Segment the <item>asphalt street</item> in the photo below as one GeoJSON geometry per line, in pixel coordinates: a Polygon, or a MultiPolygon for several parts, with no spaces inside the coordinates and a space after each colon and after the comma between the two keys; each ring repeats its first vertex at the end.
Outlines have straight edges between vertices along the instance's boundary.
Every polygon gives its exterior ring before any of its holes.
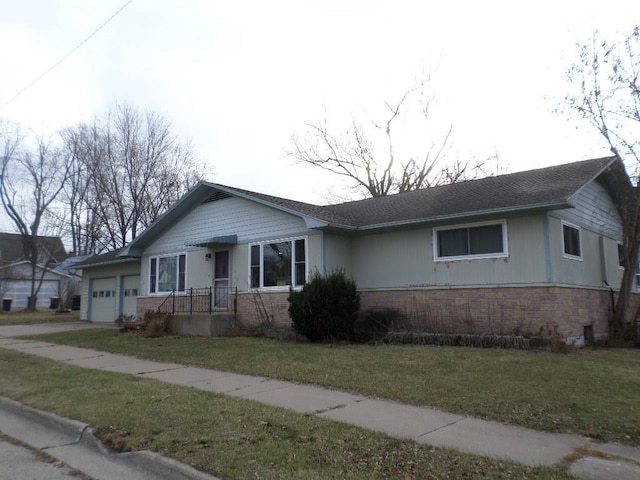
{"type": "Polygon", "coordinates": [[[21,442],[0,432],[0,480],[28,479],[49,480],[89,480],[89,477],[41,451],[24,444],[21,442]]]}

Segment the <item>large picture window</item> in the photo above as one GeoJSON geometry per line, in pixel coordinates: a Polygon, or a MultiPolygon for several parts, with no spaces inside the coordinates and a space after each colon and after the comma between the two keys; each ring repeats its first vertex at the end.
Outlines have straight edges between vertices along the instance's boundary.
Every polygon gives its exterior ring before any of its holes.
{"type": "Polygon", "coordinates": [[[562,222],[563,236],[563,250],[564,256],[569,258],[580,259],[582,258],[581,247],[581,232],[579,227],[562,222]]]}
{"type": "Polygon", "coordinates": [[[294,239],[272,242],[267,242],[251,245],[250,249],[250,270],[251,288],[281,287],[300,286],[306,282],[306,239],[294,239]]]}
{"type": "Polygon", "coordinates": [[[171,256],[151,257],[150,260],[149,286],[149,293],[168,293],[174,291],[185,291],[186,254],[180,254],[171,256]]]}
{"type": "Polygon", "coordinates": [[[443,260],[494,257],[503,257],[508,255],[506,236],[506,222],[502,221],[495,223],[486,223],[434,229],[434,256],[436,260],[443,260]]]}

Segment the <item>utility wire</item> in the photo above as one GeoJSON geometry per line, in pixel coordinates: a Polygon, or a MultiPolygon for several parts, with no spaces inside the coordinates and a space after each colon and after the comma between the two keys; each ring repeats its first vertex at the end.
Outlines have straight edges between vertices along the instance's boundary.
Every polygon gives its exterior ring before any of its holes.
{"type": "Polygon", "coordinates": [[[75,47],[59,60],[36,78],[33,81],[23,88],[7,101],[4,104],[0,105],[0,110],[2,110],[43,78],[68,58],[85,44],[112,20],[123,10],[135,0],[129,0],[124,4],[113,14],[88,36],[75,47]]]}

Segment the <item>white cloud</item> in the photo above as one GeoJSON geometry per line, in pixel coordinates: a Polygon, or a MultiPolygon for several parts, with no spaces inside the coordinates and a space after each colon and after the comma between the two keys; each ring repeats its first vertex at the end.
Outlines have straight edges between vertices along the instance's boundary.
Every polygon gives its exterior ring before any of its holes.
{"type": "MultiPolygon", "coordinates": [[[[225,2],[162,0],[136,0],[67,60],[0,112],[37,130],[52,129],[87,119],[119,100],[166,113],[182,136],[193,138],[197,151],[215,167],[215,181],[313,202],[322,201],[325,190],[339,180],[304,167],[294,167],[284,155],[292,133],[323,114],[325,105],[335,125],[346,125],[351,116],[380,118],[383,102],[396,100],[423,71],[434,73],[434,118],[442,129],[453,124],[455,146],[461,155],[485,155],[497,149],[514,170],[575,160],[601,153],[594,135],[581,132],[552,112],[554,104],[545,97],[560,98],[564,90],[562,75],[577,39],[583,40],[595,27],[608,34],[640,17],[640,5],[629,1],[599,2],[524,2],[324,1],[225,2]]],[[[0,49],[0,63],[11,66],[0,79],[0,105],[72,49],[123,4],[123,0],[95,2],[60,0],[50,2],[1,0],[3,14],[0,23],[0,44],[13,47],[0,49]]]]}

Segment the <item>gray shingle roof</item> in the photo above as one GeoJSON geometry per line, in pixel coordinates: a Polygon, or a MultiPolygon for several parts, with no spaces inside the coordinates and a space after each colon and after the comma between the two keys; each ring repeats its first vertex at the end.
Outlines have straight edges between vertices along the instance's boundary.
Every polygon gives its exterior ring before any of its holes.
{"type": "Polygon", "coordinates": [[[586,184],[594,179],[616,160],[613,156],[492,177],[433,187],[405,193],[366,199],[334,205],[319,206],[229,187],[225,187],[270,204],[323,220],[335,227],[368,228],[377,226],[434,221],[519,211],[568,207],[572,196],[586,184]]]}
{"type": "Polygon", "coordinates": [[[226,189],[241,193],[245,195],[269,204],[278,206],[287,210],[325,221],[332,225],[341,226],[352,226],[353,222],[349,217],[345,216],[334,210],[333,206],[321,206],[297,201],[246,190],[241,189],[234,187],[225,186],[226,189]]]}
{"type": "Polygon", "coordinates": [[[84,260],[75,264],[74,267],[77,268],[84,268],[92,266],[106,265],[109,264],[127,262],[137,260],[131,258],[123,257],[119,257],[119,254],[122,252],[123,248],[121,248],[116,250],[110,251],[106,253],[90,256],[84,260]]]}
{"type": "Polygon", "coordinates": [[[391,227],[421,223],[430,223],[477,218],[484,216],[570,207],[572,196],[616,162],[615,158],[611,157],[584,161],[430,188],[411,192],[333,205],[320,206],[208,182],[201,182],[193,188],[152,225],[122,250],[89,259],[82,266],[105,264],[121,261],[126,257],[139,257],[143,249],[194,208],[202,204],[231,195],[249,199],[305,218],[311,228],[328,228],[349,231],[391,227]]]}
{"type": "MultiPolygon", "coordinates": [[[[17,233],[6,233],[2,232],[0,235],[0,264],[6,264],[21,260],[23,257],[23,248],[21,235],[17,233]]],[[[46,236],[38,236],[37,241],[41,249],[41,254],[45,255],[50,254],[54,265],[62,261],[67,258],[67,254],[60,237],[46,236]]]]}

